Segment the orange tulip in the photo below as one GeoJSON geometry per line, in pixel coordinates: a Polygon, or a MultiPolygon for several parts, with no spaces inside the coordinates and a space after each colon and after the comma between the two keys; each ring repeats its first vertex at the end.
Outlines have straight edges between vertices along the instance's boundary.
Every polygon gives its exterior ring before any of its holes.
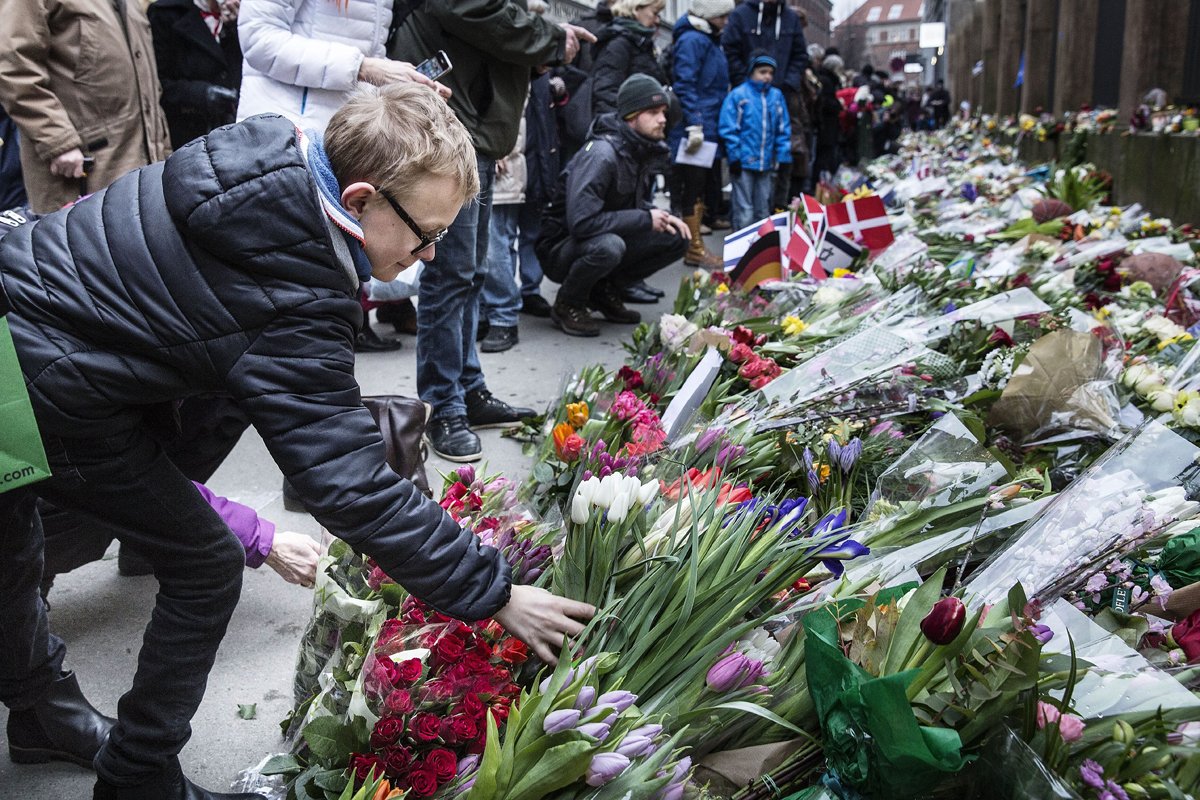
{"type": "Polygon", "coordinates": [[[555,451],[559,458],[565,460],[563,448],[568,439],[575,434],[574,428],[568,423],[564,422],[557,425],[553,428],[552,437],[554,443],[555,451]]]}
{"type": "Polygon", "coordinates": [[[576,429],[580,428],[589,420],[589,407],[585,400],[580,402],[567,404],[566,409],[568,423],[576,429]]]}

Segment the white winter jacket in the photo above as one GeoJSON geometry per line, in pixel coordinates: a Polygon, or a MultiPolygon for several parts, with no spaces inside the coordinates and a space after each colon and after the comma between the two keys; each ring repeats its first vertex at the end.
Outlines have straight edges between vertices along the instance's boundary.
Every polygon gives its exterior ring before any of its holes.
{"type": "Polygon", "coordinates": [[[237,120],[261,113],[282,113],[302,128],[323,131],[335,110],[343,103],[346,93],[355,86],[361,62],[366,57],[384,57],[386,40],[394,0],[242,0],[238,20],[238,31],[244,62],[237,120]]]}

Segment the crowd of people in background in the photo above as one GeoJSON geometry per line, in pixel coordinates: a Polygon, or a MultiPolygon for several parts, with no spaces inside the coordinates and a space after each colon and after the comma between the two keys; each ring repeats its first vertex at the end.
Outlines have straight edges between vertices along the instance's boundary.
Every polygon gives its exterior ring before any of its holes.
{"type": "MultiPolygon", "coordinates": [[[[841,165],[893,151],[901,131],[943,126],[950,117],[950,97],[941,82],[922,90],[868,64],[852,73],[837,50],[806,42],[807,18],[780,0],[694,0],[677,20],[662,20],[665,0],[605,0],[573,25],[550,24],[543,0],[442,3],[393,0],[154,0],[119,0],[95,10],[84,0],[59,0],[46,5],[24,0],[26,6],[0,34],[0,137],[0,194],[6,207],[25,205],[34,213],[48,213],[224,124],[262,113],[279,113],[319,133],[356,83],[428,82],[413,65],[444,49],[453,67],[436,87],[474,137],[483,189],[481,199],[446,231],[415,289],[366,282],[360,295],[366,319],[355,345],[361,353],[400,349],[403,334],[416,335],[420,394],[432,407],[434,448],[447,458],[472,459],[480,453],[472,427],[511,424],[527,411],[501,402],[488,392],[476,351],[502,353],[518,344],[521,317],[548,318],[568,333],[580,331],[543,298],[538,242],[560,173],[594,135],[597,121],[618,113],[620,87],[634,75],[647,76],[668,92],[665,149],[645,167],[654,175],[647,204],[659,190],[687,229],[684,264],[713,269],[722,263],[702,238],[713,231],[749,224],[817,185],[841,165]]],[[[663,295],[641,277],[615,280],[614,297],[622,303],[654,303],[663,295]]],[[[607,318],[632,321],[637,315],[611,307],[607,318]]]]}

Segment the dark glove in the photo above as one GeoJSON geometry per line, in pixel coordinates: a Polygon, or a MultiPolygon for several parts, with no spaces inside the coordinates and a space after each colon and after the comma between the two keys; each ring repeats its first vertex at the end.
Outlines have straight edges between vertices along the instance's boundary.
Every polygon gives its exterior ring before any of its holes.
{"type": "Polygon", "coordinates": [[[728,165],[730,175],[737,178],[742,172],[742,165],[740,161],[730,161],[728,165]]]}
{"type": "Polygon", "coordinates": [[[235,112],[239,96],[237,90],[218,85],[209,85],[206,92],[206,100],[209,111],[215,113],[235,112]]]}

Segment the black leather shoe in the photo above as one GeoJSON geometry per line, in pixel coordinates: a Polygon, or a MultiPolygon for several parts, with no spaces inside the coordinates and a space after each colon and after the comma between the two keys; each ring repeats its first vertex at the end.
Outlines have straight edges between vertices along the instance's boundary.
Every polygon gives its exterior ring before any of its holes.
{"type": "Polygon", "coordinates": [[[551,314],[551,308],[549,302],[538,294],[524,296],[522,302],[521,312],[533,316],[543,318],[549,318],[551,314]]]}
{"type": "Polygon", "coordinates": [[[177,760],[173,759],[170,765],[162,772],[145,782],[130,786],[119,786],[109,783],[101,778],[97,780],[93,793],[93,800],[263,800],[262,795],[255,793],[228,793],[212,792],[195,785],[184,776],[177,760]]]}
{"type": "Polygon", "coordinates": [[[381,337],[368,325],[364,325],[363,329],[358,335],[355,342],[355,352],[391,352],[403,348],[403,342],[398,339],[385,339],[381,337]]]}
{"type": "Polygon", "coordinates": [[[429,420],[424,437],[431,450],[439,456],[447,460],[457,462],[471,462],[479,460],[482,455],[481,440],[471,429],[465,416],[429,420]]]}
{"type": "Polygon", "coordinates": [[[480,351],[487,353],[497,353],[507,351],[518,343],[518,330],[516,326],[492,326],[480,345],[480,351]]]}
{"type": "Polygon", "coordinates": [[[658,302],[659,296],[650,291],[648,291],[644,284],[631,284],[620,288],[620,296],[623,301],[628,303],[647,304],[654,304],[658,302]]]}
{"type": "Polygon", "coordinates": [[[376,308],[376,315],[379,322],[383,324],[391,324],[398,334],[417,335],[417,317],[415,308],[410,299],[382,304],[376,308]]]}
{"type": "Polygon", "coordinates": [[[613,285],[607,283],[596,286],[592,291],[590,306],[600,312],[607,321],[628,324],[638,324],[641,320],[641,314],[626,308],[621,298],[620,291],[613,285]]]}
{"type": "Polygon", "coordinates": [[[470,425],[476,428],[500,428],[518,425],[524,419],[535,415],[534,409],[512,406],[498,399],[487,388],[466,393],[467,419],[470,425]]]}
{"type": "Polygon", "coordinates": [[[101,714],[88,702],[81,691],[74,673],[65,672],[53,683],[45,696],[30,709],[10,712],[7,724],[7,734],[10,756],[13,762],[19,764],[42,764],[52,760],[65,761],[90,769],[97,754],[116,721],[101,714]]]}
{"type": "Polygon", "coordinates": [[[118,574],[124,577],[132,577],[150,575],[154,572],[153,565],[141,554],[122,544],[118,552],[118,574]]]}

